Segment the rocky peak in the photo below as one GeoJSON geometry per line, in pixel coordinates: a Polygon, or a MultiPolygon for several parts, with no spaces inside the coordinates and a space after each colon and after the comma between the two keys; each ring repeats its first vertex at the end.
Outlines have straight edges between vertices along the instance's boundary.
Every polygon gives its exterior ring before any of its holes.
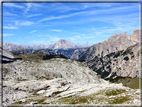
{"type": "Polygon", "coordinates": [[[63,44],[68,43],[66,42],[70,42],[63,39],[60,39],[58,42],[58,43],[63,44]]]}
{"type": "Polygon", "coordinates": [[[138,43],[140,40],[140,30],[136,29],[138,30],[134,30],[132,35],[131,36],[131,40],[134,42],[138,43]]]}

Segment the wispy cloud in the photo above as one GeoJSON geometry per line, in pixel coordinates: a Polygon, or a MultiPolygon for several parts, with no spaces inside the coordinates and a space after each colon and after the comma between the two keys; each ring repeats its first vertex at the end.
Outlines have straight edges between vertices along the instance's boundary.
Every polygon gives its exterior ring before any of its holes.
{"type": "Polygon", "coordinates": [[[3,6],[12,7],[19,8],[23,9],[21,8],[24,8],[24,6],[18,5],[14,3],[3,3],[3,6]]]}
{"type": "Polygon", "coordinates": [[[45,7],[43,5],[35,3],[26,3],[26,7],[27,7],[24,12],[27,13],[29,10],[30,12],[31,7],[32,8],[39,7],[37,8],[41,7],[39,8],[45,7]]]}
{"type": "Polygon", "coordinates": [[[111,13],[115,13],[123,11],[128,11],[130,9],[134,8],[134,10],[137,6],[138,5],[133,5],[131,6],[127,6],[117,7],[111,8],[105,9],[107,8],[103,9],[91,10],[82,11],[69,14],[57,16],[52,16],[44,18],[38,21],[39,22],[41,22],[51,20],[60,19],[72,17],[78,15],[87,15],[85,14],[89,15],[104,14],[111,13]]]}
{"type": "Polygon", "coordinates": [[[31,17],[40,16],[42,14],[29,14],[31,15],[27,15],[27,17],[31,17]]]}
{"type": "Polygon", "coordinates": [[[30,21],[24,21],[26,22],[21,22],[20,25],[25,25],[26,26],[33,25],[35,23],[30,21]]]}
{"type": "Polygon", "coordinates": [[[32,3],[26,3],[27,8],[25,9],[25,13],[27,13],[30,9],[32,7],[32,3]]]}
{"type": "Polygon", "coordinates": [[[7,29],[18,29],[18,27],[10,26],[5,26],[2,28],[7,29]]]}
{"type": "Polygon", "coordinates": [[[69,39],[74,41],[75,40],[77,39],[70,37],[69,38],[69,39]]]}
{"type": "Polygon", "coordinates": [[[69,39],[74,41],[75,40],[82,39],[86,39],[95,38],[95,36],[89,36],[87,35],[86,37],[86,34],[80,34],[70,37],[69,38],[69,39]]]}
{"type": "Polygon", "coordinates": [[[2,15],[7,16],[17,16],[17,14],[10,13],[8,12],[4,12],[4,14],[2,15]]]}
{"type": "Polygon", "coordinates": [[[4,37],[11,36],[14,34],[5,33],[7,34],[3,34],[4,37]]]}
{"type": "Polygon", "coordinates": [[[40,37],[44,36],[47,37],[52,37],[49,35],[37,35],[40,37]]]}
{"type": "Polygon", "coordinates": [[[64,30],[54,29],[50,31],[60,32],[64,30]]]}
{"type": "Polygon", "coordinates": [[[57,17],[53,16],[47,18],[44,18],[38,21],[39,22],[51,20],[57,19],[61,19],[70,17],[84,13],[85,12],[75,12],[77,13],[67,14],[69,15],[65,15],[55,16],[57,17]]]}
{"type": "Polygon", "coordinates": [[[34,30],[29,33],[32,33],[37,32],[37,30],[34,30]]]}
{"type": "Polygon", "coordinates": [[[48,37],[48,40],[51,42],[55,42],[61,39],[61,38],[55,36],[45,35],[37,35],[40,37],[48,37]]]}

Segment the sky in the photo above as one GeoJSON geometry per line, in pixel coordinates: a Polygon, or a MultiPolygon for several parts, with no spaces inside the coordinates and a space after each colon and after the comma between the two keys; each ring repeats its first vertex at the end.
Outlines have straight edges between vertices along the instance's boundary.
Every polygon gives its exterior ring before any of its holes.
{"type": "Polygon", "coordinates": [[[131,35],[135,29],[139,29],[140,25],[139,23],[140,19],[140,4],[138,3],[3,3],[3,42],[5,42],[17,44],[35,44],[39,45],[42,44],[47,45],[52,44],[58,42],[59,39],[64,39],[76,44],[84,45],[84,44],[88,43],[90,46],[97,43],[102,42],[110,37],[116,33],[118,34],[127,31],[129,35],[131,35]]]}

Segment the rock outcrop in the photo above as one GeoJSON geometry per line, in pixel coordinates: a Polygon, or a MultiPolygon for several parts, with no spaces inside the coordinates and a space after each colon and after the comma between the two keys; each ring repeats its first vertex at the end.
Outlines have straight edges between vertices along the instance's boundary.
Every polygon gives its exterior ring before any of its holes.
{"type": "Polygon", "coordinates": [[[107,80],[111,78],[118,77],[116,76],[126,77],[139,78],[141,77],[140,73],[141,75],[140,64],[140,57],[142,49],[141,51],[140,46],[140,44],[136,44],[134,45],[129,47],[123,50],[110,53],[105,56],[101,58],[100,56],[100,58],[96,56],[96,57],[89,61],[87,63],[89,67],[103,78],[107,80]]]}

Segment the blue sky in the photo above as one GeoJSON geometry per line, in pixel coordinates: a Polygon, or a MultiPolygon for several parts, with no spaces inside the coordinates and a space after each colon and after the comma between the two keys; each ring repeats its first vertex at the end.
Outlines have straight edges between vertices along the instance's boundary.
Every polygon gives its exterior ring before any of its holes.
{"type": "Polygon", "coordinates": [[[6,42],[17,44],[42,44],[46,45],[55,43],[56,42],[60,39],[64,39],[70,41],[70,42],[82,45],[87,43],[87,41],[89,45],[97,44],[95,43],[101,42],[108,39],[108,38],[116,33],[123,33],[127,31],[129,35],[133,33],[133,30],[138,29],[139,29],[139,22],[140,18],[139,11],[139,3],[3,3],[3,41],[6,42]]]}

